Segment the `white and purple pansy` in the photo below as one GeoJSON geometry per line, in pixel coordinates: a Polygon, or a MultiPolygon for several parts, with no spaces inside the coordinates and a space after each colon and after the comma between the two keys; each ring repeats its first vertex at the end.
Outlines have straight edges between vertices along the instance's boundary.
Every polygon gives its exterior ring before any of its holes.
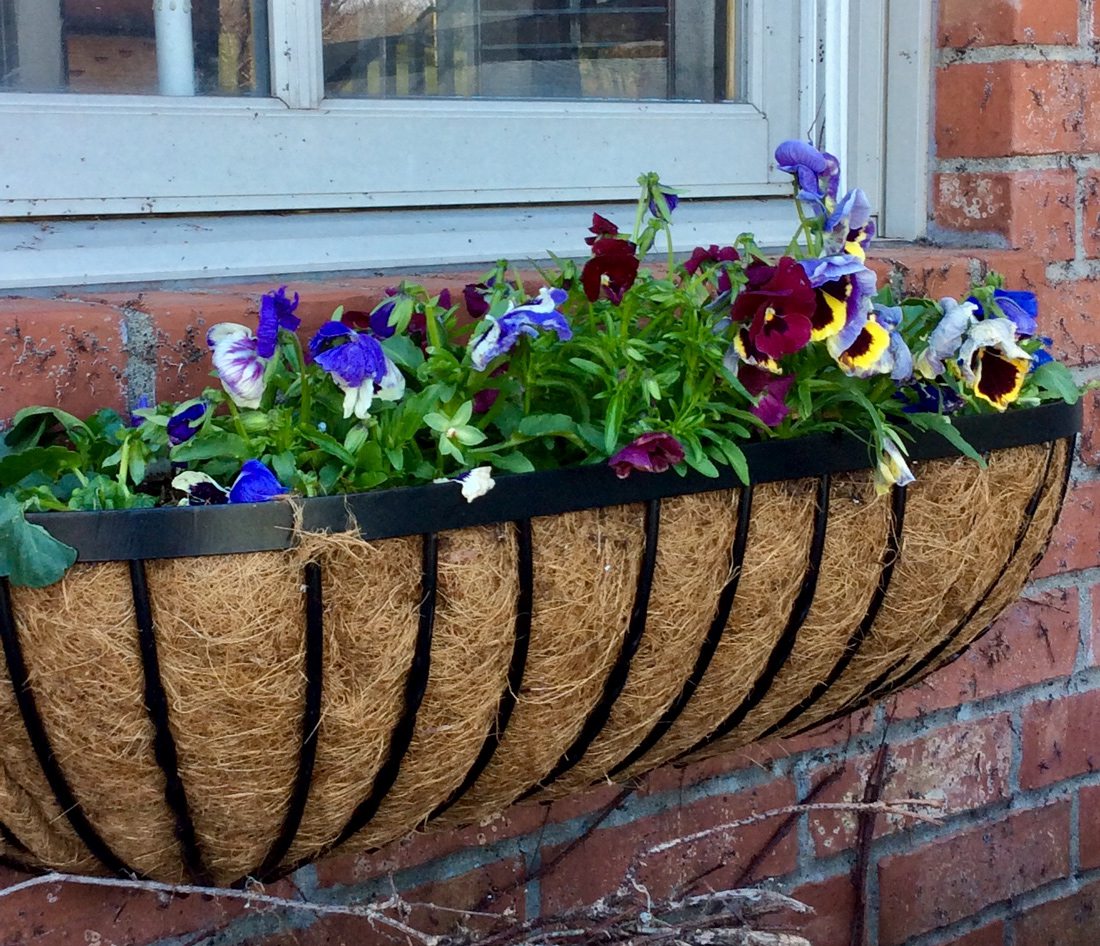
{"type": "Polygon", "coordinates": [[[950,297],[944,297],[938,301],[944,313],[939,322],[929,335],[926,349],[917,356],[915,365],[916,371],[922,378],[933,379],[942,375],[945,369],[945,362],[954,357],[959,350],[963,339],[975,321],[976,305],[969,301],[961,303],[950,297]]]}
{"type": "Polygon", "coordinates": [[[264,377],[268,361],[258,353],[258,341],[252,330],[242,324],[226,322],[212,326],[207,335],[207,343],[212,352],[212,361],[224,389],[237,407],[259,408],[264,390],[264,377]]]}
{"type": "Polygon", "coordinates": [[[330,321],[321,327],[309,343],[310,354],[344,392],[343,417],[367,418],[373,400],[396,401],[404,395],[405,379],[399,369],[386,355],[379,342],[368,334],[359,332],[339,321],[330,321]]]}
{"type": "Polygon", "coordinates": [[[456,483],[460,485],[463,498],[469,503],[486,494],[495,487],[495,482],[491,474],[491,466],[482,466],[463,472],[452,478],[440,478],[433,481],[437,483],[456,483]]]}
{"type": "Polygon", "coordinates": [[[295,292],[292,300],[286,296],[286,286],[282,286],[273,292],[265,294],[261,300],[257,331],[257,351],[262,358],[269,359],[274,355],[277,344],[279,330],[284,329],[291,332],[296,331],[301,321],[294,313],[299,303],[299,295],[295,292]]]}
{"type": "Polygon", "coordinates": [[[536,338],[542,331],[553,330],[560,341],[567,341],[572,338],[572,330],[564,315],[556,308],[567,300],[568,295],[564,289],[543,287],[533,301],[512,308],[499,317],[487,316],[484,321],[485,329],[471,341],[470,349],[471,362],[476,371],[484,371],[494,359],[510,351],[522,336],[536,338]]]}
{"type": "Polygon", "coordinates": [[[259,460],[249,459],[243,464],[241,470],[231,486],[227,490],[206,473],[191,471],[180,472],[172,481],[172,487],[186,495],[178,505],[192,506],[263,502],[272,500],[277,496],[288,493],[288,489],[280,483],[271,471],[259,460]]]}

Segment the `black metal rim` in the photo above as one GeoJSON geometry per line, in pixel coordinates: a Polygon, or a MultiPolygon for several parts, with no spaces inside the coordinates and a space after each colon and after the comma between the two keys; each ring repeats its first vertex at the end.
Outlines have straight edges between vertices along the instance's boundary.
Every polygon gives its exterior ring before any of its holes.
{"type": "MultiPolygon", "coordinates": [[[[342,531],[354,527],[367,540],[429,533],[627,503],[646,502],[662,498],[738,487],[742,484],[728,467],[715,479],[697,473],[652,475],[637,473],[622,481],[604,464],[499,477],[493,490],[473,503],[465,502],[456,484],[438,484],[301,500],[301,528],[307,531],[342,531]]],[[[80,562],[184,557],[285,549],[294,545],[294,511],[287,502],[210,507],[171,507],[143,510],[33,514],[28,518],[77,550],[80,562]]],[[[752,484],[826,475],[870,468],[868,446],[853,436],[836,434],[751,444],[744,447],[752,484]]],[[[979,452],[1028,445],[1074,435],[1081,426],[1081,406],[1058,403],[1003,414],[959,417],[955,427],[979,452]]],[[[937,433],[918,434],[909,448],[914,461],[956,456],[957,451],[937,433]]]]}

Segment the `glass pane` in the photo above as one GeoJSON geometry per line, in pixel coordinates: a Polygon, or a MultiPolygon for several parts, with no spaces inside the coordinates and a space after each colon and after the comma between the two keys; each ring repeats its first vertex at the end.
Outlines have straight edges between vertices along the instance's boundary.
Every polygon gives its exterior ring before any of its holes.
{"type": "Polygon", "coordinates": [[[322,0],[325,90],[329,97],[469,96],[515,98],[724,101],[736,98],[740,84],[736,78],[741,67],[736,25],[741,0],[436,0],[322,0]]]}
{"type": "Polygon", "coordinates": [[[270,95],[266,0],[24,0],[0,0],[0,90],[97,93],[136,93],[178,95],[270,95]]]}

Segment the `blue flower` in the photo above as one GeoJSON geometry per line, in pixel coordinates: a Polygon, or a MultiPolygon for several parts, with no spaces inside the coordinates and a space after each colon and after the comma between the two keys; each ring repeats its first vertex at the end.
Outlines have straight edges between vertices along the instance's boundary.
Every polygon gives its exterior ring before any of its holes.
{"type": "Polygon", "coordinates": [[[338,321],[330,321],[321,327],[309,343],[309,350],[314,359],[345,393],[343,416],[365,418],[375,397],[384,400],[397,400],[403,395],[405,387],[404,377],[396,366],[385,354],[379,342],[368,334],[360,333],[338,321]]]}
{"type": "Polygon", "coordinates": [[[207,405],[202,401],[198,401],[188,406],[180,408],[169,418],[167,425],[167,434],[170,444],[174,446],[187,441],[197,433],[199,425],[207,410],[207,405]]]}
{"type": "MultiPolygon", "coordinates": [[[[996,289],[993,293],[993,299],[1005,317],[1011,320],[1016,327],[1016,334],[1021,337],[1029,337],[1034,335],[1037,329],[1038,303],[1036,295],[1029,291],[1015,291],[996,289]]],[[[974,303],[977,318],[985,318],[986,314],[979,300],[972,296],[966,301],[974,303]]]]}
{"type": "Polygon", "coordinates": [[[259,460],[251,459],[244,463],[239,474],[230,488],[228,498],[229,503],[240,503],[263,502],[272,500],[275,496],[288,493],[288,489],[280,483],[271,471],[259,460]]]}
{"type": "Polygon", "coordinates": [[[261,300],[257,332],[257,351],[262,358],[271,358],[274,354],[278,338],[278,330],[282,328],[292,332],[297,330],[301,322],[300,318],[294,315],[299,303],[299,294],[295,293],[292,301],[286,297],[286,286],[282,286],[275,291],[264,295],[261,300]]]}
{"type": "Polygon", "coordinates": [[[131,409],[130,426],[135,428],[140,426],[144,422],[144,418],[136,412],[150,409],[152,406],[150,396],[142,393],[131,409]]]}
{"type": "Polygon", "coordinates": [[[904,392],[897,392],[895,397],[906,405],[901,409],[906,413],[939,413],[947,415],[954,413],[964,405],[964,401],[953,389],[923,382],[917,382],[906,390],[917,399],[910,401],[904,392]]]}
{"type": "Polygon", "coordinates": [[[677,192],[658,185],[659,197],[655,196],[649,200],[648,209],[652,216],[669,221],[672,213],[678,207],[679,199],[677,192]],[[663,198],[664,208],[660,205],[663,198]]]}
{"type": "Polygon", "coordinates": [[[487,316],[485,320],[486,329],[472,341],[470,347],[471,363],[476,370],[483,371],[495,358],[508,352],[513,348],[521,336],[538,337],[540,331],[553,330],[560,341],[568,341],[572,336],[572,331],[564,315],[555,308],[565,302],[568,294],[562,289],[551,289],[543,287],[534,301],[511,309],[498,318],[487,316]]]}

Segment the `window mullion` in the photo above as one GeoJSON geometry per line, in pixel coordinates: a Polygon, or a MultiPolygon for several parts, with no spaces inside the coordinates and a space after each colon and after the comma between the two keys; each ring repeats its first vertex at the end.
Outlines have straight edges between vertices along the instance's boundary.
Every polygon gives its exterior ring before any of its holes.
{"type": "Polygon", "coordinates": [[[322,52],[321,6],[318,0],[270,0],[269,10],[272,87],[273,94],[292,109],[315,109],[322,102],[324,91],[322,52]]]}

